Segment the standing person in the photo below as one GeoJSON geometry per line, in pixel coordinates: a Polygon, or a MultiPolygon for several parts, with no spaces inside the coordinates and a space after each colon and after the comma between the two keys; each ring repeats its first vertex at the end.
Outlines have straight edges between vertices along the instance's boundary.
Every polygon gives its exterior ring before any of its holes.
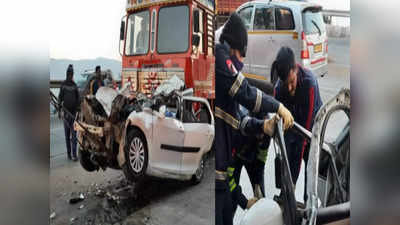
{"type": "Polygon", "coordinates": [[[104,82],[102,77],[101,74],[101,68],[98,64],[95,69],[95,75],[90,82],[90,94],[95,95],[96,95],[98,89],[102,86],[104,86],[104,82]]]}
{"type": "Polygon", "coordinates": [[[66,80],[62,84],[60,88],[59,97],[58,96],[60,106],[60,113],[63,112],[64,116],[64,124],[65,138],[67,150],[68,159],[72,160],[77,161],[76,149],[77,145],[76,132],[73,128],[73,125],[76,113],[78,109],[79,103],[79,95],[78,88],[76,84],[73,80],[73,75],[74,73],[72,64],[70,64],[67,69],[66,76],[66,80]],[[71,148],[72,150],[72,158],[71,155],[71,148]],[[68,111],[69,112],[65,112],[64,109],[68,111]]]}
{"type": "MultiPolygon", "coordinates": [[[[235,182],[233,175],[234,171],[232,159],[232,149],[236,148],[235,137],[239,131],[240,122],[239,109],[239,103],[249,110],[256,113],[261,112],[277,112],[284,119],[284,126],[286,129],[292,126],[293,122],[293,117],[285,107],[272,97],[266,95],[256,88],[249,85],[247,81],[240,71],[243,69],[243,61],[246,54],[247,44],[247,31],[242,21],[237,13],[233,13],[230,17],[225,25],[215,50],[216,59],[215,66],[216,78],[215,123],[216,169],[215,197],[216,217],[216,225],[232,225],[233,221],[233,203],[238,202],[242,205],[246,205],[250,202],[249,208],[255,202],[242,199],[241,188],[235,182]]],[[[272,119],[270,120],[262,120],[253,126],[270,135],[275,125],[272,119]]]]}
{"type": "MultiPolygon", "coordinates": [[[[309,70],[304,68],[295,62],[295,57],[291,48],[287,47],[282,47],[279,51],[273,65],[276,69],[279,79],[275,87],[275,98],[284,104],[294,116],[295,121],[308,130],[311,131],[316,114],[322,105],[322,101],[320,96],[319,87],[317,80],[313,73],[309,70]]],[[[289,130],[284,136],[293,183],[296,184],[301,167],[301,162],[304,157],[306,166],[307,164],[309,151],[309,143],[307,143],[305,139],[289,130]]],[[[304,200],[306,200],[306,189],[304,189],[304,200]]]]}

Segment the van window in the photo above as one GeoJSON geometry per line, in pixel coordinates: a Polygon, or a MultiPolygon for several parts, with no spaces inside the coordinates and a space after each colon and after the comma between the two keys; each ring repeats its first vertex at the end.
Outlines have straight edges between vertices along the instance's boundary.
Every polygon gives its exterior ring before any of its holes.
{"type": "Polygon", "coordinates": [[[273,8],[267,7],[257,7],[255,10],[254,24],[253,29],[256,30],[273,30],[274,28],[274,23],[273,8]]]}
{"type": "Polygon", "coordinates": [[[304,30],[305,34],[309,34],[320,33],[318,32],[324,33],[325,31],[325,25],[323,21],[323,19],[320,8],[309,8],[304,11],[303,12],[303,22],[304,30]]]}
{"type": "Polygon", "coordinates": [[[292,14],[290,10],[288,9],[280,8],[276,8],[275,12],[276,30],[293,30],[294,28],[294,22],[292,14]]]}
{"type": "Polygon", "coordinates": [[[239,11],[239,13],[238,13],[240,17],[243,21],[245,25],[247,30],[250,28],[252,15],[253,7],[251,6],[249,7],[247,7],[239,11]]]}

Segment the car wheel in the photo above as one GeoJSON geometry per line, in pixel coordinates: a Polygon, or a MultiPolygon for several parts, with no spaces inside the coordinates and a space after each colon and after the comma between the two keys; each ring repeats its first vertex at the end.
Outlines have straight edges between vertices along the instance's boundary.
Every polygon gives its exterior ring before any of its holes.
{"type": "Polygon", "coordinates": [[[127,141],[125,147],[125,154],[126,162],[123,169],[126,176],[128,180],[133,181],[137,181],[143,177],[147,168],[148,164],[148,154],[147,143],[143,134],[137,129],[133,129],[128,132],[127,141]]]}
{"type": "Polygon", "coordinates": [[[92,162],[90,158],[91,157],[91,153],[85,150],[80,149],[78,152],[79,152],[79,160],[81,165],[86,171],[91,172],[92,172],[99,169],[99,167],[92,162]]]}
{"type": "Polygon", "coordinates": [[[205,159],[204,155],[203,155],[200,161],[199,166],[196,171],[192,178],[192,183],[195,184],[199,184],[203,178],[204,177],[205,165],[205,159]]]}

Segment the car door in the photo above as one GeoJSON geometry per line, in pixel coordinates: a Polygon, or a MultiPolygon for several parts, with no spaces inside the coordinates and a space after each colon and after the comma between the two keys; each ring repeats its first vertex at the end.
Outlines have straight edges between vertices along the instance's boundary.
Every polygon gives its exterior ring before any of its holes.
{"type": "MultiPolygon", "coordinates": [[[[253,21],[254,7],[253,5],[248,5],[238,10],[238,14],[239,16],[243,21],[249,33],[250,31],[251,33],[253,21]]],[[[242,71],[244,73],[252,73],[252,66],[251,57],[249,57],[250,52],[251,54],[252,48],[252,47],[250,39],[248,39],[247,52],[246,57],[244,60],[244,67],[242,71]]]]}
{"type": "Polygon", "coordinates": [[[253,31],[249,33],[249,40],[251,51],[249,52],[249,56],[252,63],[252,72],[256,75],[255,78],[262,79],[269,79],[269,74],[270,68],[275,57],[275,52],[277,47],[273,41],[273,33],[275,28],[274,11],[273,6],[265,4],[259,4],[255,6],[254,20],[253,23],[253,31]]]}
{"type": "Polygon", "coordinates": [[[165,172],[179,173],[181,167],[182,153],[181,148],[184,143],[184,128],[178,112],[177,107],[166,106],[164,110],[160,110],[160,112],[154,111],[153,122],[153,138],[154,136],[153,144],[154,142],[152,151],[156,151],[152,155],[154,156],[154,160],[152,160],[154,168],[159,169],[165,172]]]}
{"type": "Polygon", "coordinates": [[[199,164],[201,158],[204,154],[210,150],[213,142],[214,136],[214,119],[210,107],[205,99],[190,98],[183,100],[184,111],[183,112],[183,121],[182,119],[184,130],[184,145],[182,149],[183,154],[182,161],[182,173],[187,174],[193,174],[196,170],[199,164]]]}

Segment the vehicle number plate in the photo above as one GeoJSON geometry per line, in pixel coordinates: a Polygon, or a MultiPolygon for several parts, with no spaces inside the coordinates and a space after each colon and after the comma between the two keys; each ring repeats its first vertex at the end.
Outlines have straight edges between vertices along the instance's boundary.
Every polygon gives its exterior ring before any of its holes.
{"type": "Polygon", "coordinates": [[[322,51],[322,43],[320,44],[314,45],[314,53],[318,53],[322,51]]]}

